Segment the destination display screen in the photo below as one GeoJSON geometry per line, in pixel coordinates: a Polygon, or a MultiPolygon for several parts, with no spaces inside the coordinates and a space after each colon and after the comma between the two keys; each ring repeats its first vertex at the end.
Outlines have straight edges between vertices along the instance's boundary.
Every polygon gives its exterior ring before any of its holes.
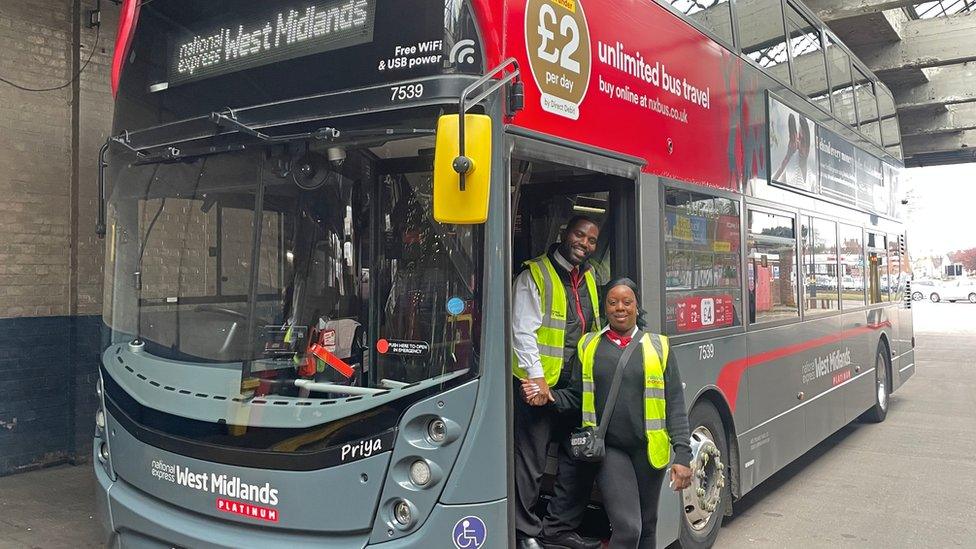
{"type": "Polygon", "coordinates": [[[821,190],[824,195],[853,204],[857,202],[857,174],[855,158],[855,147],[837,134],[818,125],[817,130],[817,143],[820,161],[820,174],[821,190]]]}
{"type": "Polygon", "coordinates": [[[168,85],[173,86],[259,66],[372,42],[376,15],[376,0],[306,0],[259,14],[241,15],[231,12],[225,18],[200,31],[172,37],[168,65],[168,85]]]}

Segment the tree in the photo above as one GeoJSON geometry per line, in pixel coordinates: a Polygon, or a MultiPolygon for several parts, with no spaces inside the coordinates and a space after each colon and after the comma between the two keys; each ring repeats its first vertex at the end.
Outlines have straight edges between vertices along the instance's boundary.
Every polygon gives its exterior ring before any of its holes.
{"type": "Polygon", "coordinates": [[[947,254],[950,260],[954,263],[962,264],[963,268],[966,272],[972,272],[976,271],[976,247],[964,250],[960,250],[947,254]]]}

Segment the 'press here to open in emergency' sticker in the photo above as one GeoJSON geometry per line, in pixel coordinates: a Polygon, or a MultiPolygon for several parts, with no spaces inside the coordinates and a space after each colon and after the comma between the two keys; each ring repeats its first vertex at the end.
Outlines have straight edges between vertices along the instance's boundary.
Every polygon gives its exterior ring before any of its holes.
{"type": "Polygon", "coordinates": [[[379,353],[385,355],[411,356],[414,357],[426,356],[430,352],[430,347],[429,343],[421,341],[397,340],[379,339],[376,344],[376,348],[379,353]]]}

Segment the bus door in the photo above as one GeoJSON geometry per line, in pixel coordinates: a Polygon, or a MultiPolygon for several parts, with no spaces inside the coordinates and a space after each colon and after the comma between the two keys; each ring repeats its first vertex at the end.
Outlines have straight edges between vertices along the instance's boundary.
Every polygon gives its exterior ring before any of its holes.
{"type": "Polygon", "coordinates": [[[797,228],[795,213],[747,204],[746,219],[746,262],[749,304],[748,315],[750,326],[747,336],[747,351],[756,363],[746,373],[750,397],[748,402],[750,422],[756,426],[747,431],[746,447],[755,460],[755,474],[757,484],[808,449],[803,411],[800,406],[807,397],[806,392],[811,390],[801,382],[804,368],[821,360],[819,349],[799,351],[788,346],[790,342],[806,340],[805,328],[800,322],[798,275],[797,228]]]}
{"type": "Polygon", "coordinates": [[[513,277],[521,271],[525,261],[542,255],[557,241],[569,218],[580,215],[588,217],[600,225],[600,236],[596,251],[589,261],[594,268],[598,286],[602,286],[617,276],[628,276],[638,281],[635,212],[635,190],[640,168],[639,164],[523,138],[511,138],[510,181],[513,248],[513,277]]]}
{"type": "MultiPolygon", "coordinates": [[[[511,136],[509,141],[510,161],[511,220],[513,280],[524,268],[524,262],[546,253],[557,242],[568,221],[575,216],[583,215],[593,220],[601,229],[596,251],[588,262],[594,269],[601,305],[606,283],[619,276],[627,276],[639,281],[636,239],[636,182],[640,172],[640,164],[529,139],[511,136]]],[[[553,476],[557,468],[558,444],[572,426],[567,423],[565,429],[555,436],[550,446],[542,494],[550,494],[553,476]]],[[[605,534],[605,518],[601,520],[599,512],[586,529],[590,535],[599,536],[605,534]]]]}

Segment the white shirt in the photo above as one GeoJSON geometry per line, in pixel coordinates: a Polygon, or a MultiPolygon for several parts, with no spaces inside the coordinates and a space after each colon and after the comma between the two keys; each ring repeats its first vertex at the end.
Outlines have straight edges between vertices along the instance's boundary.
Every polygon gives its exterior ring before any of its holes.
{"type": "MultiPolygon", "coordinates": [[[[512,321],[513,337],[513,347],[519,365],[526,371],[529,378],[539,378],[544,377],[544,372],[541,362],[536,332],[542,324],[541,296],[529,270],[526,269],[515,278],[513,294],[513,317],[512,321]]],[[[553,255],[557,266],[568,272],[572,271],[573,265],[563,257],[558,250],[553,255]]]]}

